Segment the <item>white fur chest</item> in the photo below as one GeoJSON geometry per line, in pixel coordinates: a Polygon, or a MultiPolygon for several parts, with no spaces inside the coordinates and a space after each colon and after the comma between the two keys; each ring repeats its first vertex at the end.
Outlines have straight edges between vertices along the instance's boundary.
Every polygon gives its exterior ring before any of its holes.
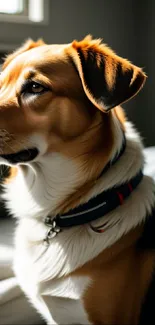
{"type": "Polygon", "coordinates": [[[71,258],[76,260],[72,262],[78,264],[78,251],[76,257],[72,256],[68,257],[68,255],[62,248],[64,244],[64,249],[67,247],[64,242],[64,235],[59,242],[56,238],[51,241],[51,245],[47,248],[43,243],[43,239],[45,234],[46,228],[42,223],[31,220],[21,220],[16,231],[16,246],[14,262],[14,269],[22,288],[32,302],[32,303],[41,313],[49,324],[89,324],[88,318],[83,306],[82,299],[83,294],[91,281],[88,277],[71,277],[67,275],[72,268],[72,263],[71,258]],[[36,238],[34,235],[34,226],[35,230],[36,238]]]}
{"type": "Polygon", "coordinates": [[[34,266],[34,269],[32,265],[29,269],[30,264],[24,263],[24,258],[20,262],[21,267],[15,258],[15,262],[14,266],[16,274],[18,277],[21,286],[28,297],[32,303],[38,310],[49,324],[53,325],[54,324],[90,324],[88,320],[87,314],[85,310],[83,305],[82,298],[83,294],[90,282],[90,279],[86,277],[69,277],[65,279],[52,279],[48,281],[40,283],[37,283],[36,278],[37,273],[34,266]]]}

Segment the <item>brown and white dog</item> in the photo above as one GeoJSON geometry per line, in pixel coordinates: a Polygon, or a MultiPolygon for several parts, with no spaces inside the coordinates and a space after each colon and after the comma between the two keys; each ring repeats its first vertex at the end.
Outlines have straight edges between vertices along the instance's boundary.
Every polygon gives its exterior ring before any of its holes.
{"type": "Polygon", "coordinates": [[[45,221],[48,216],[62,215],[71,211],[103,193],[127,183],[136,176],[143,167],[144,162],[140,137],[129,122],[127,122],[122,110],[118,105],[130,99],[143,87],[146,77],[142,70],[116,54],[99,40],[92,40],[89,35],[84,40],[65,45],[47,45],[40,41],[36,42],[28,41],[18,50],[6,58],[0,78],[1,85],[0,96],[0,139],[1,163],[11,165],[11,173],[6,183],[4,197],[11,212],[18,220],[15,238],[15,250],[14,269],[22,288],[32,303],[49,324],[138,324],[143,302],[152,278],[152,272],[155,265],[155,252],[137,249],[137,243],[142,236],[145,220],[155,204],[154,185],[151,178],[144,176],[137,188],[119,205],[101,217],[86,223],[65,228],[54,237],[50,236],[52,231],[46,235],[49,229],[45,221]],[[126,146],[120,155],[125,134],[126,146]],[[111,163],[117,155],[119,157],[115,163],[111,163]],[[49,245],[43,244],[45,238],[49,245]],[[110,167],[102,172],[106,165],[110,167]]]}

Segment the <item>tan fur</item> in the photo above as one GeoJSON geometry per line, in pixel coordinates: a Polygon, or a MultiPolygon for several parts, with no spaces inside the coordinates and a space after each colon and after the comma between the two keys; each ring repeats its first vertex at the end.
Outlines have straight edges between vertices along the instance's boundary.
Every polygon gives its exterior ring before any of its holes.
{"type": "Polygon", "coordinates": [[[18,55],[33,48],[40,46],[44,44],[46,44],[40,39],[36,42],[35,42],[30,39],[26,41],[21,48],[20,48],[11,54],[7,56],[4,63],[2,67],[2,69],[5,69],[12,60],[18,55]]]}
{"type": "Polygon", "coordinates": [[[117,115],[116,116],[120,122],[120,123],[122,130],[126,131],[125,130],[125,126],[126,116],[124,111],[121,106],[118,106],[113,109],[113,114],[117,115]]]}
{"type": "Polygon", "coordinates": [[[138,323],[139,315],[142,303],[148,287],[152,278],[152,274],[155,266],[155,256],[154,252],[143,252],[137,249],[136,245],[138,240],[142,234],[143,227],[137,227],[136,229],[131,231],[111,247],[105,250],[94,259],[79,269],[73,272],[72,276],[87,276],[92,279],[92,283],[84,294],[83,299],[85,307],[88,313],[90,322],[95,325],[110,324],[120,324],[133,325],[138,323]]]}
{"type": "Polygon", "coordinates": [[[9,175],[5,180],[5,184],[11,183],[12,179],[13,179],[17,176],[18,170],[16,167],[11,167],[9,171],[9,175]]]}
{"type": "MultiPolygon", "coordinates": [[[[90,92],[86,85],[81,63],[77,53],[78,49],[82,49],[85,60],[88,55],[88,50],[95,51],[98,69],[101,65],[101,57],[104,56],[105,62],[105,78],[109,91],[115,88],[117,67],[118,63],[122,64],[124,73],[132,68],[134,72],[131,84],[136,80],[137,75],[141,75],[141,83],[136,92],[140,90],[145,80],[145,75],[140,68],[136,67],[126,60],[119,57],[110,49],[106,46],[101,44],[100,40],[93,40],[89,36],[80,42],[75,41],[69,45],[45,45],[41,40],[35,43],[30,41],[21,48],[7,58],[3,66],[3,72],[1,78],[1,92],[6,96],[0,95],[0,128],[6,129],[9,134],[13,135],[3,149],[3,153],[6,154],[18,151],[30,145],[26,137],[38,132],[46,137],[48,144],[48,152],[56,151],[76,161],[80,161],[83,168],[83,184],[79,189],[59,205],[59,212],[64,212],[78,205],[80,198],[86,194],[94,184],[101,171],[108,161],[114,144],[112,121],[114,114],[119,120],[123,130],[125,118],[122,108],[118,107],[106,114],[90,92]],[[48,86],[50,91],[39,97],[34,101],[28,102],[21,94],[21,87],[24,80],[31,77],[35,81],[40,82],[48,86]]],[[[92,280],[92,284],[85,293],[83,297],[84,304],[90,320],[94,324],[137,324],[141,304],[151,278],[154,261],[154,254],[136,251],[136,242],[143,231],[140,227],[131,232],[110,248],[103,252],[96,258],[74,272],[71,276],[88,275],[92,280]]],[[[17,170],[12,168],[9,181],[16,176],[17,170]]]]}

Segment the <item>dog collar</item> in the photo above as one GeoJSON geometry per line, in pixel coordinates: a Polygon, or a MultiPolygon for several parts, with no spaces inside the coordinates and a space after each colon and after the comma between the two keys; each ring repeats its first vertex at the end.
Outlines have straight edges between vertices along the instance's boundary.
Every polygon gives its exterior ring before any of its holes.
{"type": "MultiPolygon", "coordinates": [[[[60,215],[55,216],[57,217],[47,216],[45,219],[45,225],[50,228],[48,232],[44,241],[48,244],[50,240],[54,237],[61,231],[66,228],[87,224],[88,224],[104,216],[119,206],[123,204],[124,200],[129,197],[131,193],[135,190],[143,178],[143,174],[141,170],[128,182],[116,187],[107,190],[101,193],[87,202],[71,210],[67,213],[60,215]]],[[[91,226],[93,230],[99,233],[103,232],[101,228],[96,229],[91,226]]]]}

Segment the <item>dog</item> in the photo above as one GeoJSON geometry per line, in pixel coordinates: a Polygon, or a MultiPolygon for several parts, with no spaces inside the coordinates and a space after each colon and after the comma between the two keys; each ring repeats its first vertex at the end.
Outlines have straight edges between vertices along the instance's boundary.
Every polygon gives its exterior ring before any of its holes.
{"type": "Polygon", "coordinates": [[[145,73],[127,60],[118,56],[100,40],[87,36],[83,40],[61,45],[47,45],[41,39],[36,42],[29,40],[20,48],[5,59],[0,79],[1,83],[0,98],[0,148],[1,164],[10,165],[10,176],[5,180],[3,197],[10,212],[16,219],[14,270],[21,287],[30,301],[48,324],[139,324],[144,321],[142,315],[148,318],[146,323],[153,324],[144,311],[145,302],[152,283],[155,264],[155,257],[152,232],[154,219],[152,216],[155,203],[154,184],[151,178],[143,175],[144,158],[142,141],[138,133],[127,119],[120,105],[135,96],[142,88],[146,79],[145,73]]]}

